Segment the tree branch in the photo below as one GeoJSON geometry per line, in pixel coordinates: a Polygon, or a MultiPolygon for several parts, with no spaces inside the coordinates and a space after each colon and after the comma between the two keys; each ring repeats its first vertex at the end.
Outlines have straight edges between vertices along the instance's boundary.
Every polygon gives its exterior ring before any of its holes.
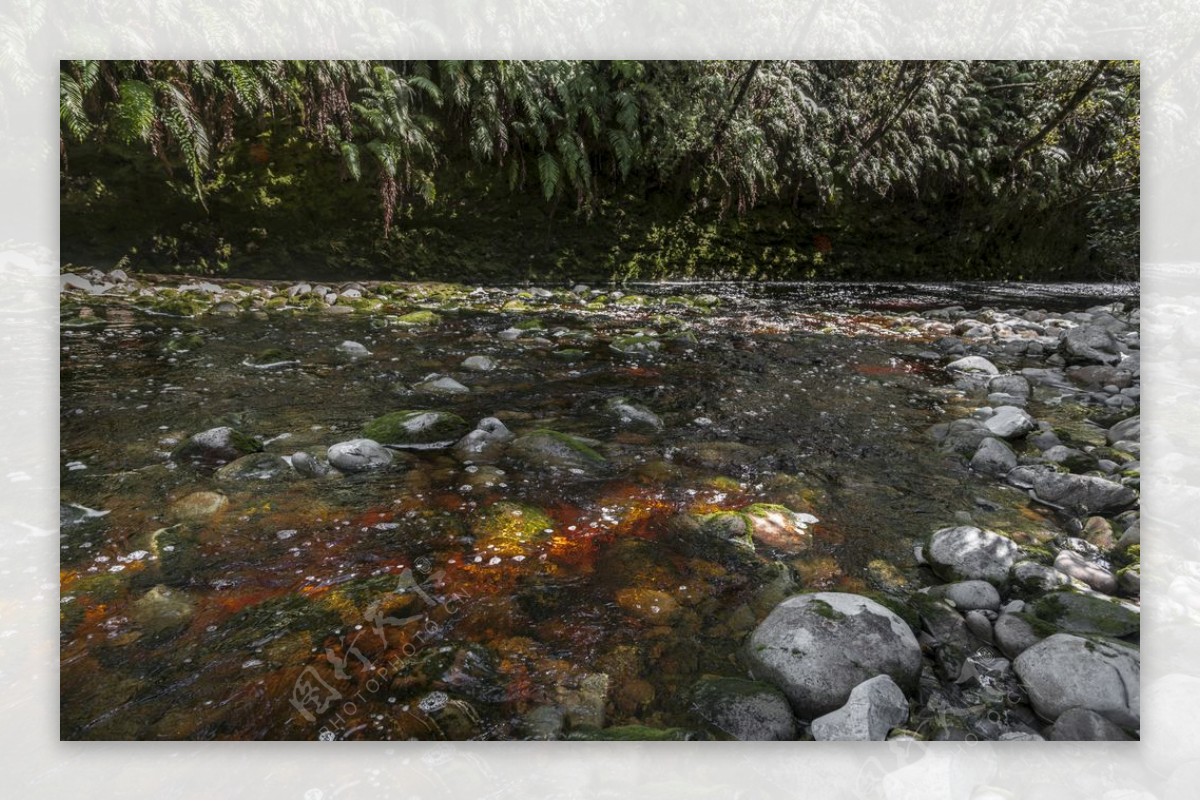
{"type": "Polygon", "coordinates": [[[1036,133],[1018,146],[1010,159],[1010,164],[1016,164],[1026,152],[1039,144],[1054,130],[1063,123],[1066,119],[1088,96],[1096,86],[1104,70],[1110,62],[1109,60],[1100,60],[1094,70],[1053,118],[1049,121],[1036,133]]]}

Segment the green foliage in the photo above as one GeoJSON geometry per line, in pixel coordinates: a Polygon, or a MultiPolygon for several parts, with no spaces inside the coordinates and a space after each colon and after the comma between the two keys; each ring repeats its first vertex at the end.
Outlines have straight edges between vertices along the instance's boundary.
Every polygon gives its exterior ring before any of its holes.
{"type": "MultiPolygon", "coordinates": [[[[666,198],[680,211],[650,236],[693,232],[701,248],[714,246],[728,213],[750,218],[757,209],[795,210],[806,230],[835,229],[849,215],[871,215],[888,203],[929,221],[961,256],[963,277],[987,277],[985,263],[1014,263],[1035,253],[1047,264],[1087,261],[1113,276],[1133,274],[1138,259],[1139,65],[1126,61],[106,61],[62,62],[59,101],[65,189],[114,185],[112,171],[127,168],[142,176],[160,168],[193,226],[205,227],[187,207],[250,197],[263,210],[291,195],[314,166],[306,146],[326,159],[318,173],[328,195],[342,203],[368,189],[379,200],[378,232],[386,242],[421,209],[431,209],[465,171],[477,196],[506,186],[513,198],[537,198],[550,218],[565,200],[585,219],[604,214],[620,229],[624,197],[666,198]]],[[[793,277],[826,276],[829,261],[846,263],[846,252],[790,241],[761,251],[722,243],[722,256],[733,273],[785,271],[793,277]]],[[[655,264],[616,258],[628,276],[674,273],[679,259],[645,253],[655,264]]]]}

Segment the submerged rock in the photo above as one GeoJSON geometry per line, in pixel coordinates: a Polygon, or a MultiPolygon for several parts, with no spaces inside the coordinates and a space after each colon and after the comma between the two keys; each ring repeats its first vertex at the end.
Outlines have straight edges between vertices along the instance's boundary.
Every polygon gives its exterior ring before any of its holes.
{"type": "Polygon", "coordinates": [[[808,529],[810,525],[820,521],[812,514],[795,512],[783,505],[758,503],[745,507],[740,512],[748,518],[750,535],[757,541],[779,550],[795,553],[805,550],[812,544],[812,534],[808,529]]]}
{"type": "Polygon", "coordinates": [[[744,741],[763,741],[794,740],[797,734],[795,720],[787,699],[780,690],[769,684],[738,678],[703,678],[694,685],[690,694],[690,708],[694,714],[711,726],[737,740],[744,741]]]}
{"type": "Polygon", "coordinates": [[[509,444],[508,456],[536,469],[559,470],[585,476],[594,476],[606,472],[608,467],[607,460],[589,445],[578,438],[548,429],[539,429],[515,439],[509,444]]]}
{"type": "Polygon", "coordinates": [[[1069,577],[1080,581],[1099,592],[1111,595],[1117,591],[1118,583],[1115,575],[1101,566],[1089,561],[1081,555],[1071,550],[1064,550],[1057,555],[1054,562],[1054,568],[1069,577]]]}
{"type": "Polygon", "coordinates": [[[460,366],[464,369],[479,372],[489,372],[495,370],[497,366],[496,362],[488,356],[482,355],[475,355],[465,358],[460,366]]]}
{"type": "Polygon", "coordinates": [[[244,456],[218,469],[215,475],[218,480],[234,482],[251,480],[260,481],[268,481],[288,477],[292,472],[290,465],[281,457],[275,454],[259,453],[244,456]]]}
{"type": "Polygon", "coordinates": [[[415,391],[436,394],[448,395],[465,394],[470,392],[469,388],[451,377],[435,373],[427,376],[420,382],[412,386],[415,391]]]}
{"type": "Polygon", "coordinates": [[[908,704],[903,692],[888,675],[880,675],[861,683],[852,690],[845,706],[813,720],[810,729],[815,741],[883,741],[892,729],[904,723],[908,717],[908,704]]]}
{"type": "Polygon", "coordinates": [[[1137,649],[1126,644],[1106,639],[1058,633],[1026,649],[1014,660],[1013,667],[1028,693],[1035,711],[1046,721],[1055,721],[1069,709],[1081,707],[1100,714],[1119,725],[1137,729],[1140,724],[1140,655],[1137,649]]]}
{"type": "Polygon", "coordinates": [[[967,356],[952,362],[946,366],[947,371],[990,376],[999,375],[999,369],[989,360],[980,356],[967,356]]]}
{"type": "Polygon", "coordinates": [[[347,340],[341,343],[337,348],[338,351],[352,358],[363,358],[372,354],[363,344],[353,341],[347,340]]]}
{"type": "Polygon", "coordinates": [[[158,584],[134,603],[132,616],[143,632],[149,635],[162,635],[175,632],[187,626],[194,614],[194,606],[186,593],[158,584]]]}
{"type": "Polygon", "coordinates": [[[329,469],[328,465],[309,454],[302,451],[292,454],[291,459],[292,467],[301,475],[310,478],[318,478],[328,474],[329,469]]]}
{"type": "Polygon", "coordinates": [[[364,437],[389,446],[427,448],[448,447],[467,433],[470,427],[462,417],[448,412],[424,410],[407,410],[393,412],[374,419],[365,426],[362,432],[364,437]]]}
{"type": "Polygon", "coordinates": [[[606,404],[606,410],[623,425],[642,428],[656,431],[662,429],[664,425],[660,417],[645,407],[628,401],[622,398],[612,398],[606,404]]]}
{"type": "Polygon", "coordinates": [[[786,694],[797,716],[806,721],[832,711],[844,705],[854,688],[866,680],[882,674],[890,675],[902,689],[915,690],[922,663],[919,645],[909,627],[894,613],[872,600],[854,594],[822,592],[795,596],[778,605],[753,632],[746,647],[745,656],[753,675],[777,686],[786,694]]]}
{"type": "Polygon", "coordinates": [[[1009,572],[1020,553],[1018,546],[1007,537],[971,526],[959,526],[939,530],[932,535],[924,552],[925,557],[936,574],[947,581],[981,579],[1001,587],[1007,583],[1009,572]]]}
{"type": "Polygon", "coordinates": [[[208,491],[201,491],[188,494],[171,504],[170,511],[175,518],[186,520],[200,520],[211,516],[225,509],[228,505],[228,499],[220,493],[208,491]]]}
{"type": "Polygon", "coordinates": [[[328,448],[327,455],[328,461],[334,467],[344,472],[355,473],[385,468],[391,464],[394,458],[392,452],[373,439],[357,439],[334,444],[328,448]]]}
{"type": "Polygon", "coordinates": [[[552,536],[555,525],[554,520],[541,510],[533,506],[502,500],[478,512],[470,522],[470,530],[475,539],[476,551],[489,551],[501,556],[525,555],[536,546],[546,541],[552,536]]]}

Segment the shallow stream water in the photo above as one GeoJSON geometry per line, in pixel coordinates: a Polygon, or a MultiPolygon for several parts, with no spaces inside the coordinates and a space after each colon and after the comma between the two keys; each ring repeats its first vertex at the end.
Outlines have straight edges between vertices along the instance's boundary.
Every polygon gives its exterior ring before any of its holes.
{"type": "Polygon", "coordinates": [[[402,326],[379,309],[344,314],[299,310],[241,310],[183,318],[154,315],[118,298],[66,302],[61,357],[61,488],[65,505],[62,545],[62,737],[69,739],[288,739],[517,738],[537,735],[540,710],[566,715],[568,731],[627,725],[704,732],[689,706],[688,691],[702,676],[745,676],[737,656],[746,635],[780,599],[801,588],[880,593],[917,580],[912,543],[971,504],[986,488],[932,448],[924,432],[941,418],[953,389],[928,352],[930,338],[915,312],[952,303],[1070,310],[1111,299],[1112,289],[1008,286],[679,286],[629,287],[646,301],[522,297],[511,289],[454,295],[396,293],[397,312],[430,308],[441,318],[432,325],[402,326]],[[491,465],[469,464],[446,449],[404,450],[388,470],[343,476],[224,481],[209,467],[184,464],[171,454],[191,433],[228,425],[260,440],[269,454],[323,453],[379,415],[402,409],[450,410],[472,424],[496,416],[515,434],[545,428],[594,441],[606,464],[593,475],[554,470],[504,457],[491,465]],[[753,554],[701,547],[679,526],[680,517],[735,511],[756,503],[779,504],[817,518],[802,549],[757,542],[753,554]],[[480,520],[500,502],[544,522],[544,535],[513,549],[482,545],[480,520]],[[227,502],[209,516],[184,515],[178,503],[194,492],[219,492],[227,502]],[[639,426],[607,410],[615,397],[653,410],[663,427],[639,426]],[[470,391],[444,395],[412,388],[433,372],[453,377],[470,391]],[[460,364],[476,354],[495,360],[496,370],[474,373],[460,364]],[[337,349],[348,339],[371,353],[357,359],[337,349]],[[524,325],[516,339],[497,334],[524,325]],[[634,334],[658,348],[637,348],[634,334]]]}

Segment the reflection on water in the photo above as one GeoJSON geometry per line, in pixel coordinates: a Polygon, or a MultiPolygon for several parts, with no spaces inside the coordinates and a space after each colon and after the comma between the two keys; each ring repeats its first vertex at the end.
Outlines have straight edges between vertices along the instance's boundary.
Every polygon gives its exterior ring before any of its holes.
{"type": "Polygon", "coordinates": [[[744,676],[736,655],[744,636],[780,600],[801,587],[884,592],[911,579],[911,540],[952,518],[975,491],[930,448],[922,432],[938,418],[943,378],[924,361],[925,320],[893,311],[953,302],[949,287],[863,288],[707,286],[638,288],[647,296],[577,303],[482,292],[424,305],[438,314],[410,327],[372,311],[344,315],[288,310],[179,318],[148,315],[116,301],[64,308],[62,363],[62,519],[62,733],[65,738],[515,738],[607,726],[704,729],[688,710],[687,691],[701,676],[744,676]],[[400,450],[386,470],[344,476],[223,479],[211,467],[178,462],[170,454],[192,433],[227,425],[261,440],[267,453],[323,455],[330,444],[357,438],[371,419],[402,408],[450,411],[470,422],[496,417],[517,437],[544,429],[576,437],[596,460],[557,466],[503,446],[475,459],[447,448],[400,450]]]}

